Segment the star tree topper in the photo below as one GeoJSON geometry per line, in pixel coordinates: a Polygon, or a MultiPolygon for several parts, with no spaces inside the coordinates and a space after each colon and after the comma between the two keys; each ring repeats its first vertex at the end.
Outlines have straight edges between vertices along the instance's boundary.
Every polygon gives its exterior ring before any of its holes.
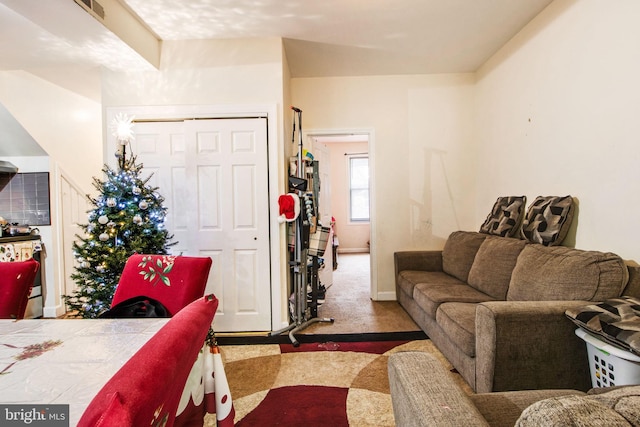
{"type": "Polygon", "coordinates": [[[126,146],[130,141],[134,139],[133,122],[134,117],[129,117],[123,113],[118,113],[111,123],[111,128],[112,134],[116,139],[119,146],[115,156],[119,159],[120,169],[124,169],[126,162],[126,146]]]}

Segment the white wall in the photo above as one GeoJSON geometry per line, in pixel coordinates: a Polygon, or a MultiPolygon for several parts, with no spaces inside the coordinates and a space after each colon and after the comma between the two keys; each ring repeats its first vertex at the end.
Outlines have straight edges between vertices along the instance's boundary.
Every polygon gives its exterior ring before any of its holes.
{"type": "Polygon", "coordinates": [[[103,164],[102,153],[102,112],[100,103],[94,101],[76,94],[23,71],[2,71],[0,75],[0,101],[13,116],[47,153],[56,164],[72,176],[88,192],[92,190],[92,177],[100,173],[103,164]]]}
{"type": "Polygon", "coordinates": [[[471,142],[473,115],[474,74],[450,75],[312,78],[292,78],[292,99],[295,105],[304,110],[305,129],[373,129],[376,138],[370,148],[370,158],[375,181],[373,239],[377,256],[374,265],[378,294],[372,297],[384,299],[395,296],[395,284],[393,255],[395,251],[417,248],[440,249],[447,236],[456,229],[479,229],[474,209],[475,154],[471,142]]]}
{"type": "Polygon", "coordinates": [[[579,202],[575,230],[568,243],[580,248],[615,252],[625,258],[640,261],[640,229],[636,226],[640,205],[640,121],[637,117],[640,103],[640,3],[636,0],[556,0],[485,65],[478,74],[474,144],[479,146],[476,211],[475,223],[481,223],[497,196],[526,194],[530,203],[538,195],[573,195],[579,202]]]}

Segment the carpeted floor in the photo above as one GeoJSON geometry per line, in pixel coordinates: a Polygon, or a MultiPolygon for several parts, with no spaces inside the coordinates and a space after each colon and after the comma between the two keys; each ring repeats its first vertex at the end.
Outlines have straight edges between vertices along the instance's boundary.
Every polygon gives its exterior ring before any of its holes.
{"type": "Polygon", "coordinates": [[[332,324],[322,323],[316,323],[301,331],[302,334],[370,333],[379,332],[415,331],[420,329],[396,301],[371,301],[369,254],[338,254],[338,268],[333,271],[333,282],[327,289],[325,303],[318,308],[318,317],[336,319],[332,324]]]}
{"type": "MultiPolygon", "coordinates": [[[[387,359],[392,352],[413,350],[432,353],[450,370],[450,365],[428,339],[408,341],[344,342],[304,343],[297,347],[287,344],[220,346],[236,414],[235,421],[237,426],[359,426],[394,426],[387,372],[387,359]]],[[[458,374],[452,373],[453,378],[466,389],[469,389],[458,374]]],[[[215,426],[214,417],[208,417],[206,426],[215,426]]]]}

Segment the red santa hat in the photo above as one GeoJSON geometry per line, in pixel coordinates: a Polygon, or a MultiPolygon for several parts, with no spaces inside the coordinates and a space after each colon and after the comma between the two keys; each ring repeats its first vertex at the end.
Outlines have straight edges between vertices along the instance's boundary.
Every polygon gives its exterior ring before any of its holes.
{"type": "Polygon", "coordinates": [[[294,193],[290,193],[279,196],[278,202],[279,206],[279,213],[278,222],[282,223],[285,222],[291,222],[298,218],[300,211],[300,203],[299,196],[294,193]]]}

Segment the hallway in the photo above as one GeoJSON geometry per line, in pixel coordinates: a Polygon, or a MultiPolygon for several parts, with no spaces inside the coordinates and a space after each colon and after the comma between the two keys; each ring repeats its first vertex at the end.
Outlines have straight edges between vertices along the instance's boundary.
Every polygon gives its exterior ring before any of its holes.
{"type": "Polygon", "coordinates": [[[316,323],[300,332],[304,334],[390,332],[417,331],[418,327],[396,301],[372,301],[370,297],[370,282],[369,253],[346,253],[338,255],[338,267],[333,273],[333,284],[327,288],[325,303],[319,307],[318,316],[324,318],[335,318],[334,324],[316,323]]]}

